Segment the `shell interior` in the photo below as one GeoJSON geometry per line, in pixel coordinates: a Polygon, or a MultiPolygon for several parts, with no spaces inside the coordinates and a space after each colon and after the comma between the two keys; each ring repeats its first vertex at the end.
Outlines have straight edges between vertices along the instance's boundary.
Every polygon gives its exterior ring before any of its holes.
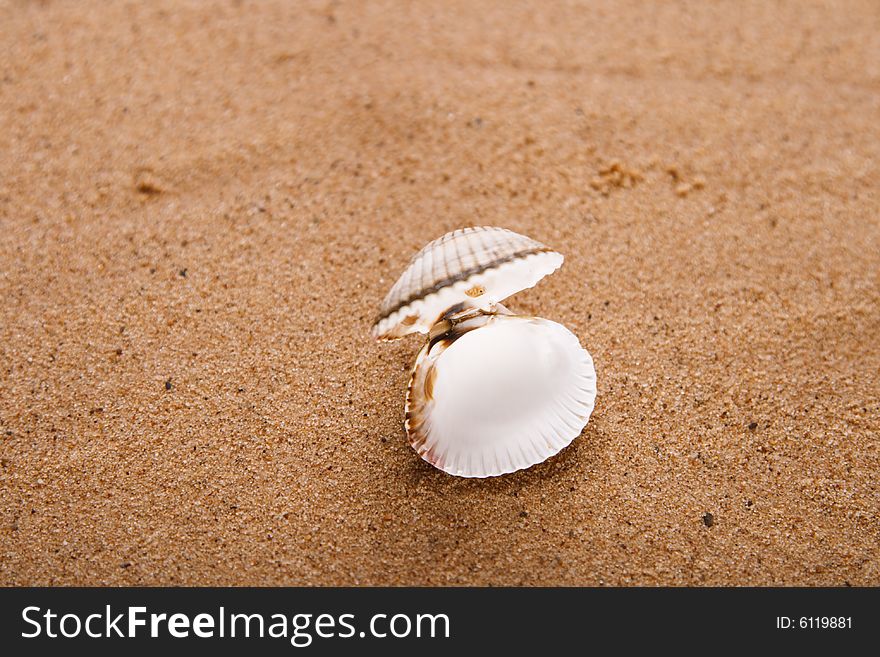
{"type": "Polygon", "coordinates": [[[373,336],[381,340],[395,339],[414,332],[427,333],[443,313],[456,306],[492,309],[494,304],[519,291],[532,287],[542,278],[560,267],[564,257],[537,241],[503,228],[477,227],[456,230],[433,241],[416,254],[384,300],[378,317],[373,327],[373,336]]]}
{"type": "Polygon", "coordinates": [[[586,425],[593,408],[596,394],[596,376],[591,356],[580,344],[576,336],[558,323],[535,317],[495,314],[465,323],[452,331],[428,341],[417,358],[407,395],[406,428],[412,445],[426,461],[450,474],[466,477],[484,477],[500,475],[532,466],[559,452],[576,438],[586,425]]]}

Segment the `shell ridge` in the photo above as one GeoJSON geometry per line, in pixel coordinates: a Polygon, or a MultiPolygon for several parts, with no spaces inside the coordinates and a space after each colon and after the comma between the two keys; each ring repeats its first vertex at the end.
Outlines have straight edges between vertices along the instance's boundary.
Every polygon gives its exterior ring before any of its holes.
{"type": "Polygon", "coordinates": [[[457,282],[468,279],[474,275],[497,268],[504,264],[519,258],[523,258],[542,253],[550,253],[554,251],[548,247],[539,247],[515,252],[508,256],[502,256],[485,265],[478,265],[470,268],[457,275],[450,276],[417,293],[410,297],[397,302],[394,307],[377,317],[376,324],[390,317],[405,307],[427,298],[438,291],[457,282]]]}

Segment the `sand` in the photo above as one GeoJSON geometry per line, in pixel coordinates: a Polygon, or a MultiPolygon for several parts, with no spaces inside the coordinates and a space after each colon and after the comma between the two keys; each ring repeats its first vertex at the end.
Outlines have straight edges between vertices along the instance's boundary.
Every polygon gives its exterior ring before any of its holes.
{"type": "Polygon", "coordinates": [[[557,3],[15,2],[0,4],[0,584],[12,585],[880,585],[880,173],[880,6],[876,3],[557,3]],[[402,424],[405,385],[420,339],[376,345],[368,334],[381,300],[414,251],[446,231],[468,225],[503,225],[553,246],[567,256],[562,270],[509,301],[510,308],[559,321],[576,333],[594,357],[600,386],[595,413],[580,439],[550,461],[514,475],[479,481],[452,478],[422,462],[406,442],[402,424]]]}

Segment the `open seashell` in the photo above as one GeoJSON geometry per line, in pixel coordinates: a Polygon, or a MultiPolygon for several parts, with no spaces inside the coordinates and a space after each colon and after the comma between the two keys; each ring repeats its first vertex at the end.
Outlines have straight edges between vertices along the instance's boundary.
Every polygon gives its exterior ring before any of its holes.
{"type": "Polygon", "coordinates": [[[431,242],[416,254],[384,300],[372,331],[374,337],[381,340],[393,340],[413,332],[428,333],[441,316],[454,306],[469,307],[491,310],[495,304],[517,292],[534,286],[540,279],[558,269],[563,261],[563,256],[537,241],[503,228],[476,227],[455,230],[431,242]]]}
{"type": "Polygon", "coordinates": [[[593,361],[576,336],[560,324],[545,319],[511,314],[500,302],[514,293],[532,286],[562,265],[562,255],[535,241],[505,229],[485,227],[456,230],[434,241],[417,253],[385,299],[372,333],[379,340],[395,339],[414,332],[428,333],[428,339],[416,359],[407,393],[405,409],[405,427],[412,446],[426,461],[450,474],[466,477],[491,477],[530,467],[558,453],[578,436],[589,421],[597,390],[593,361]]]}
{"type": "Polygon", "coordinates": [[[447,327],[440,327],[418,355],[407,394],[405,427],[412,445],[425,461],[450,474],[466,477],[488,477],[513,472],[540,463],[569,445],[583,430],[592,411],[596,394],[596,376],[591,356],[565,326],[541,318],[503,314],[479,314],[447,327]]]}

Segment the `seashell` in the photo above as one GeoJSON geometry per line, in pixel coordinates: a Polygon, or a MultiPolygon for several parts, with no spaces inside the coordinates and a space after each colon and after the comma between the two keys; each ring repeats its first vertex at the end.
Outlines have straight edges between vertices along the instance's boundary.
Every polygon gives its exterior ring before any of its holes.
{"type": "Polygon", "coordinates": [[[447,310],[458,305],[489,310],[497,303],[517,292],[532,287],[542,278],[558,269],[564,257],[541,243],[506,229],[491,227],[457,229],[429,243],[414,256],[383,302],[372,332],[374,337],[381,340],[393,340],[414,332],[427,333],[447,310]]]}
{"type": "Polygon", "coordinates": [[[406,396],[405,427],[410,443],[423,459],[447,473],[465,477],[490,477],[512,472],[540,463],[569,445],[584,430],[593,409],[597,390],[593,360],[574,334],[560,324],[542,318],[512,314],[500,302],[516,292],[528,288],[562,265],[562,255],[535,241],[505,229],[484,227],[457,230],[437,239],[418,252],[386,298],[372,334],[379,340],[395,339],[412,332],[429,333],[426,342],[416,358],[406,396]]]}
{"type": "Polygon", "coordinates": [[[418,355],[407,392],[405,425],[411,444],[424,460],[450,474],[466,477],[488,477],[513,472],[539,463],[554,455],[572,442],[586,425],[593,409],[596,392],[596,376],[591,356],[568,329],[557,323],[542,318],[505,314],[482,314],[430,339],[418,355]]]}

